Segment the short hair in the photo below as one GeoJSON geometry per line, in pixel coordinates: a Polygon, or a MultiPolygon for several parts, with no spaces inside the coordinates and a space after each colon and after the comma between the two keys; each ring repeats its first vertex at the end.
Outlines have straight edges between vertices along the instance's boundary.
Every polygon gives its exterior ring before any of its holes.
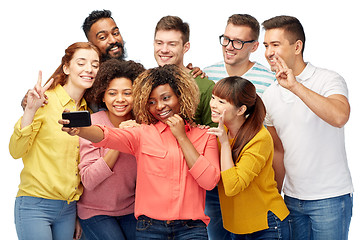
{"type": "Polygon", "coordinates": [[[113,19],[112,16],[112,14],[110,10],[93,10],[89,15],[84,21],[82,28],[88,40],[88,34],[90,30],[92,25],[100,19],[106,18],[110,18],[113,19]]]}
{"type": "Polygon", "coordinates": [[[295,42],[299,40],[303,42],[302,54],[304,53],[305,43],[306,38],[305,37],[305,33],[302,25],[299,20],[295,17],[283,15],[279,16],[277,16],[267,20],[262,23],[264,29],[266,30],[277,29],[277,28],[282,29],[287,33],[287,38],[290,44],[294,44],[295,42]]]}
{"type": "Polygon", "coordinates": [[[133,86],[134,104],[133,109],[137,122],[147,124],[155,123],[158,121],[149,111],[149,105],[148,101],[152,91],[158,86],[168,84],[172,89],[179,100],[180,107],[180,111],[179,115],[190,123],[192,123],[195,115],[196,110],[200,97],[198,87],[192,76],[177,66],[172,64],[166,64],[166,65],[146,70],[135,81],[133,86]]]}
{"type": "Polygon", "coordinates": [[[128,61],[121,61],[117,59],[113,58],[108,60],[101,64],[97,74],[93,85],[90,91],[89,96],[93,101],[93,102],[98,104],[102,107],[106,108],[106,106],[102,101],[107,88],[112,80],[118,78],[125,78],[129,79],[133,83],[136,78],[143,72],[146,70],[143,65],[139,63],[130,60],[128,61]]]}
{"type": "Polygon", "coordinates": [[[258,40],[260,32],[260,27],[259,23],[256,18],[248,14],[234,14],[228,18],[227,24],[231,24],[230,23],[236,26],[246,26],[251,28],[252,32],[252,36],[253,40],[258,40]]]}
{"type": "Polygon", "coordinates": [[[180,31],[182,35],[183,44],[186,44],[184,43],[189,42],[190,32],[189,24],[185,22],[180,18],[176,16],[164,16],[166,17],[162,17],[158,22],[155,29],[155,35],[160,30],[168,30],[166,31],[173,30],[180,31]]]}

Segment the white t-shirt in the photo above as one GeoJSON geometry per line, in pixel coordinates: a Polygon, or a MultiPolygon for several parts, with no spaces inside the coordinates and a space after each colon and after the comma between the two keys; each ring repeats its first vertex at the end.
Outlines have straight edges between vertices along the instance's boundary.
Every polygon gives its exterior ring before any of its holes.
{"type": "MultiPolygon", "coordinates": [[[[345,148],[344,135],[344,127],[340,128],[334,127],[322,120],[309,109],[298,97],[275,82],[265,92],[262,98],[267,110],[265,125],[270,126],[274,126],[282,142],[284,149],[284,162],[286,171],[286,175],[283,190],[285,195],[303,200],[313,200],[322,199],[339,196],[353,192],[353,187],[350,172],[348,166],[345,148]]],[[[348,93],[345,81],[340,75],[332,71],[315,67],[309,63],[300,75],[295,78],[306,87],[319,94],[326,97],[335,94],[340,94],[347,97],[348,93]]]]}

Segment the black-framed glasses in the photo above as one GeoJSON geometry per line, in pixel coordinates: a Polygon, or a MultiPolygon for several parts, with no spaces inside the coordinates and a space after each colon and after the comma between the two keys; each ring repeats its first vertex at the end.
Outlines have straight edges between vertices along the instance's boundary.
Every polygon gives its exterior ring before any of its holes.
{"type": "Polygon", "coordinates": [[[225,47],[229,45],[230,41],[231,42],[234,49],[241,50],[243,47],[245,43],[251,43],[256,41],[254,40],[247,41],[237,40],[232,40],[227,37],[223,35],[221,35],[220,37],[219,35],[220,44],[225,47]]]}

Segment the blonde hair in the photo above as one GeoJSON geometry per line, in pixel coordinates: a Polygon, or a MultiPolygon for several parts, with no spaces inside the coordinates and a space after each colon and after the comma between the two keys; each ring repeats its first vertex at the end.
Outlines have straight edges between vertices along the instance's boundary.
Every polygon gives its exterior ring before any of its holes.
{"type": "Polygon", "coordinates": [[[147,70],[138,76],[134,82],[133,88],[134,104],[133,109],[137,122],[147,124],[155,123],[158,121],[149,111],[149,105],[148,100],[153,90],[157,87],[161,85],[169,84],[175,94],[178,98],[180,106],[180,111],[179,115],[184,119],[191,123],[193,121],[200,96],[198,87],[195,81],[191,75],[175,65],[165,65],[147,70]]]}

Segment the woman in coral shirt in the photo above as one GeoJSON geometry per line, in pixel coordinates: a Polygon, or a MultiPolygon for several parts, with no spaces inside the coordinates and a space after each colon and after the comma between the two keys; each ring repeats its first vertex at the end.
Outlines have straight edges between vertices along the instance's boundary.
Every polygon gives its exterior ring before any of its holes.
{"type": "MultiPolygon", "coordinates": [[[[199,98],[199,92],[196,84],[189,74],[174,65],[167,65],[147,70],[134,81],[134,113],[138,122],[144,123],[139,127],[124,129],[115,129],[104,126],[93,126],[85,128],[62,128],[71,135],[78,135],[93,142],[95,146],[100,146],[114,149],[135,155],[138,164],[136,193],[135,198],[135,216],[138,220],[136,235],[137,239],[166,239],[170,236],[181,239],[207,239],[206,227],[210,219],[204,214],[205,198],[206,191],[214,188],[218,182],[220,175],[217,141],[215,136],[207,134],[207,130],[194,127],[192,123],[199,98]]],[[[67,124],[69,120],[58,120],[62,124],[67,124]]]]}

